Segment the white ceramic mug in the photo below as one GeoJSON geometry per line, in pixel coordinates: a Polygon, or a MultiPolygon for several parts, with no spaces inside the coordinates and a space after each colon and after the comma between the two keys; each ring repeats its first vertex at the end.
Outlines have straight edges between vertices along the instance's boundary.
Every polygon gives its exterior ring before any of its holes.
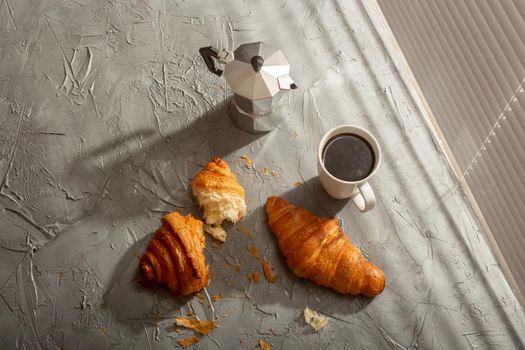
{"type": "Polygon", "coordinates": [[[321,184],[327,193],[333,198],[340,199],[352,198],[353,202],[361,212],[365,212],[373,208],[376,200],[375,195],[368,181],[376,172],[381,162],[381,152],[379,144],[374,136],[366,130],[360,127],[349,125],[344,125],[332,129],[323,136],[318,149],[318,155],[317,166],[321,184]],[[325,168],[323,158],[323,152],[328,142],[333,138],[342,134],[354,134],[360,136],[368,142],[373,150],[375,158],[375,162],[369,175],[363,179],[356,181],[344,181],[337,178],[330,174],[325,168]]]}

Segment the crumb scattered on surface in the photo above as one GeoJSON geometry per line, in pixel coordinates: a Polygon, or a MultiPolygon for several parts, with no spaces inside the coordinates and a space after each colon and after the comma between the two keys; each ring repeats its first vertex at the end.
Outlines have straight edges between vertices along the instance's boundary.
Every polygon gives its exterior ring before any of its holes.
{"type": "Polygon", "coordinates": [[[203,334],[207,334],[214,329],[218,327],[215,322],[210,320],[202,320],[192,319],[184,317],[176,317],[176,325],[179,326],[195,330],[197,332],[203,334]]]}
{"type": "MultiPolygon", "coordinates": [[[[264,179],[268,180],[270,175],[276,178],[282,178],[281,173],[276,169],[272,170],[271,167],[276,166],[276,162],[271,160],[271,166],[256,167],[253,160],[249,158],[247,154],[244,154],[237,159],[238,166],[245,168],[247,170],[254,170],[246,172],[250,177],[250,178],[254,179],[254,176],[258,174],[258,175],[263,177],[264,179]]],[[[236,175],[242,175],[238,170],[236,175]]]]}
{"type": "Polygon", "coordinates": [[[304,309],[304,316],[305,322],[311,326],[316,332],[320,331],[327,323],[328,322],[328,318],[311,309],[307,307],[307,308],[304,309]]]}
{"type": "Polygon", "coordinates": [[[242,224],[239,224],[238,228],[240,232],[244,233],[245,234],[250,238],[253,238],[253,232],[248,228],[242,224]]]}
{"type": "Polygon", "coordinates": [[[212,237],[221,242],[225,242],[226,240],[227,234],[225,230],[219,225],[205,225],[204,227],[204,231],[211,235],[212,237]]]}
{"type": "Polygon", "coordinates": [[[263,339],[261,338],[259,341],[259,347],[263,350],[272,350],[271,346],[263,339]]]}
{"type": "Polygon", "coordinates": [[[295,188],[296,187],[299,187],[303,185],[304,185],[304,183],[300,181],[298,181],[294,183],[295,188]]]}
{"type": "Polygon", "coordinates": [[[187,316],[191,316],[195,313],[191,310],[187,312],[187,316]]]}
{"type": "Polygon", "coordinates": [[[249,169],[250,168],[253,166],[253,160],[252,160],[245,154],[244,154],[240,157],[244,162],[244,166],[249,169]]]}
{"type": "Polygon", "coordinates": [[[234,268],[237,272],[240,272],[241,268],[240,264],[236,264],[235,263],[234,268]]]}
{"type": "Polygon", "coordinates": [[[260,254],[258,249],[255,245],[251,244],[253,245],[248,245],[248,250],[252,256],[258,260],[261,260],[260,254]]]}
{"type": "Polygon", "coordinates": [[[222,294],[216,294],[218,295],[213,295],[211,298],[212,301],[215,302],[219,301],[222,297],[222,294]]]}
{"type": "Polygon", "coordinates": [[[243,344],[243,340],[242,337],[239,337],[239,343],[242,344],[243,344]]]}
{"type": "Polygon", "coordinates": [[[176,327],[175,330],[176,332],[180,332],[184,331],[184,328],[180,327],[176,327]]]}
{"type": "Polygon", "coordinates": [[[248,275],[248,279],[256,284],[258,284],[260,281],[260,276],[258,272],[256,271],[255,271],[248,275]]]}
{"type": "Polygon", "coordinates": [[[199,338],[197,336],[193,336],[191,337],[186,338],[178,340],[177,341],[178,345],[185,348],[186,347],[196,344],[199,342],[199,338]]]}
{"type": "Polygon", "coordinates": [[[278,276],[274,275],[272,270],[274,269],[271,267],[266,259],[265,258],[262,262],[263,271],[266,278],[270,283],[276,283],[278,276]]]}

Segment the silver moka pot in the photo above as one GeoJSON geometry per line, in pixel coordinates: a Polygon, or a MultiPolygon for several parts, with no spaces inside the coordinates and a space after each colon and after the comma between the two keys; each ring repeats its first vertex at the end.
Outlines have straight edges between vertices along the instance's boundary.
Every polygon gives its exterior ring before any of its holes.
{"type": "Polygon", "coordinates": [[[284,92],[298,87],[289,76],[290,66],[282,51],[262,42],[255,42],[241,45],[234,52],[224,49],[220,50],[213,47],[203,47],[199,51],[209,70],[220,77],[224,71],[218,68],[219,63],[225,65],[224,74],[228,83],[234,94],[232,113],[232,117],[241,129],[254,133],[266,132],[272,130],[283,118],[284,114],[282,110],[282,99],[284,92]]]}

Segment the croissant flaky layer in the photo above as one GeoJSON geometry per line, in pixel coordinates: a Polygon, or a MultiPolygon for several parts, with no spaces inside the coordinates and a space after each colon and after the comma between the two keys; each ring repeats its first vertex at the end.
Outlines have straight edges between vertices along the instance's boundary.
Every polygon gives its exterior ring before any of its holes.
{"type": "Polygon", "coordinates": [[[204,217],[207,224],[215,224],[219,225],[225,220],[236,222],[245,216],[246,212],[245,196],[245,192],[226,162],[218,157],[207,163],[194,179],[192,185],[192,190],[198,201],[204,210],[204,217]]]}
{"type": "Polygon", "coordinates": [[[176,212],[172,212],[162,218],[162,225],[156,232],[145,253],[139,261],[139,270],[141,283],[149,286],[157,284],[162,284],[166,286],[176,295],[187,295],[201,290],[209,282],[209,271],[203,252],[205,241],[203,230],[203,224],[200,220],[193,218],[190,214],[183,216],[176,212]]]}
{"type": "Polygon", "coordinates": [[[374,296],[382,292],[385,286],[385,277],[381,269],[365,260],[360,250],[350,242],[344,232],[340,229],[338,220],[317,217],[305,209],[297,207],[278,197],[268,197],[266,204],[266,209],[270,228],[277,238],[279,247],[286,260],[288,265],[297,276],[311,280],[317,284],[334,289],[339,293],[356,295],[363,294],[367,296],[374,296]]]}

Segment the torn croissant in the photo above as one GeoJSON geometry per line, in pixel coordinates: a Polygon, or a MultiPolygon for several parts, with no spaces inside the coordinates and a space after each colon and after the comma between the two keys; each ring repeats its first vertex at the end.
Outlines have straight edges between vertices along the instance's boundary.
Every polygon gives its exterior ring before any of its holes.
{"type": "Polygon", "coordinates": [[[205,244],[203,229],[203,224],[200,220],[193,218],[190,214],[183,216],[177,212],[172,212],[162,218],[162,225],[156,232],[145,253],[139,261],[140,283],[148,287],[159,284],[165,285],[176,295],[187,295],[201,290],[209,281],[209,269],[205,262],[203,251],[205,244]]]}
{"type": "Polygon", "coordinates": [[[192,185],[193,193],[204,210],[204,216],[205,220],[208,225],[219,225],[225,220],[236,222],[245,216],[246,212],[245,196],[245,192],[226,162],[218,157],[207,163],[194,179],[192,185]]]}
{"type": "Polygon", "coordinates": [[[376,266],[365,260],[360,250],[350,242],[339,226],[338,220],[317,217],[305,209],[296,207],[278,197],[268,197],[266,204],[266,211],[268,215],[268,223],[273,233],[277,236],[279,248],[286,259],[288,265],[297,276],[311,280],[317,284],[335,289],[339,293],[345,294],[374,296],[382,292],[385,286],[385,279],[383,271],[376,266]]]}

